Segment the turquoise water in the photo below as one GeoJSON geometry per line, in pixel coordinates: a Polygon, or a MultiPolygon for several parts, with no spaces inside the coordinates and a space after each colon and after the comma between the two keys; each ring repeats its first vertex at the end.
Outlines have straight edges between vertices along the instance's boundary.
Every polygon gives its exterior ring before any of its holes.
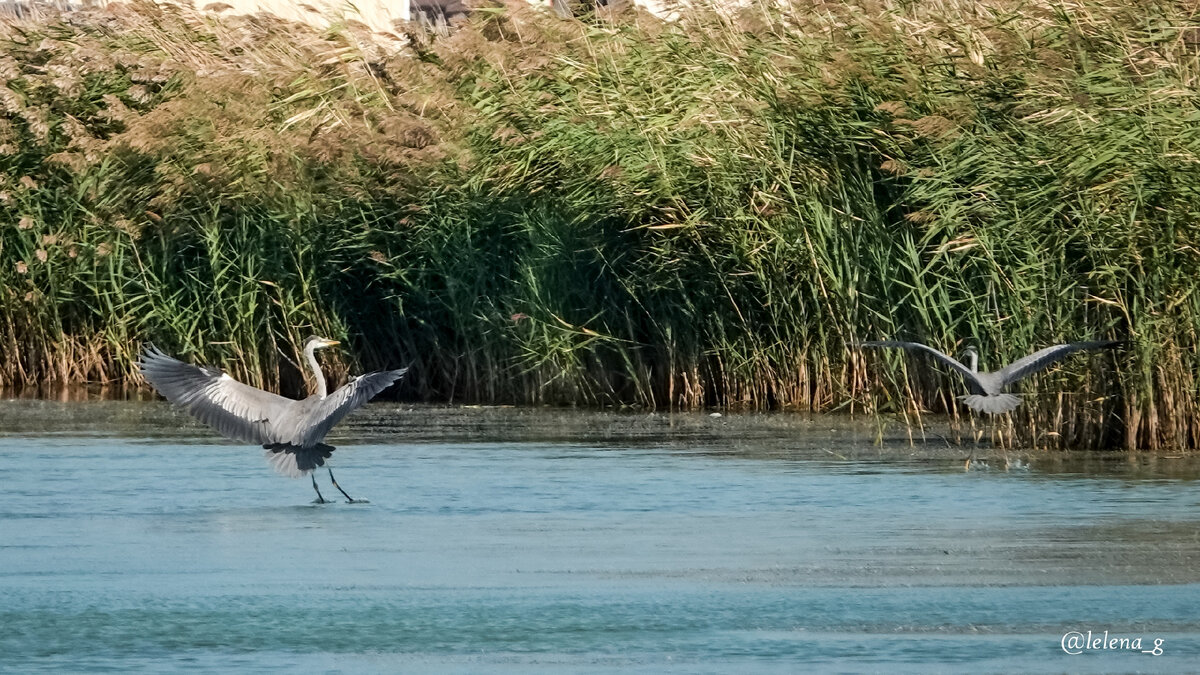
{"type": "MultiPolygon", "coordinates": [[[[257,449],[226,444],[160,402],[0,402],[0,629],[0,669],[13,672],[183,671],[410,672],[1191,672],[1200,667],[1200,503],[1196,459],[985,452],[968,472],[961,452],[938,438],[916,445],[869,422],[778,416],[645,415],[527,410],[416,408],[376,403],[353,417],[332,438],[337,479],[349,493],[371,503],[314,505],[311,484],[273,475],[257,449]],[[1087,632],[1161,642],[1162,656],[1110,649],[1067,655],[1060,645],[1065,632],[1087,632]]],[[[322,472],[318,478],[327,499],[337,494],[322,472]]]]}

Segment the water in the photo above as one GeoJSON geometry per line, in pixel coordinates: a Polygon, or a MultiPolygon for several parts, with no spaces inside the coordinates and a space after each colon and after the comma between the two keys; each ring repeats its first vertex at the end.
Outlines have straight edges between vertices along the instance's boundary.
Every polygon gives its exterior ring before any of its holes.
{"type": "MultiPolygon", "coordinates": [[[[224,443],[163,403],[62,403],[0,402],[0,471],[6,491],[0,506],[0,670],[72,672],[649,672],[1190,672],[1200,667],[1200,462],[1188,457],[1008,453],[986,452],[987,470],[964,471],[964,453],[936,437],[912,446],[903,434],[864,422],[785,416],[644,415],[503,409],[438,409],[376,404],[350,418],[332,438],[338,482],[370,504],[313,505],[310,482],[275,476],[255,449],[224,443]],[[1064,632],[1088,632],[1161,643],[1160,657],[1127,650],[1062,651],[1064,632]]],[[[320,474],[326,498],[338,494],[320,474]]]]}

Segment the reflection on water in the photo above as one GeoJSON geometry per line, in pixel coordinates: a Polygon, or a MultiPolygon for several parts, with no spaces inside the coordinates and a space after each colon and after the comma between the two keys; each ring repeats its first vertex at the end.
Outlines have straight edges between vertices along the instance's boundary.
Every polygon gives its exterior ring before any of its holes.
{"type": "Polygon", "coordinates": [[[784,415],[655,415],[497,408],[430,408],[377,404],[352,417],[332,436],[339,481],[372,504],[313,506],[310,485],[272,475],[257,449],[225,443],[163,403],[0,403],[0,468],[8,493],[0,505],[0,670],[141,670],[526,672],[561,671],[795,672],[799,670],[1160,672],[1191,669],[1200,653],[1200,535],[1195,457],[981,451],[967,472],[965,452],[934,436],[910,445],[906,435],[868,420],[784,415]],[[1065,632],[1079,629],[1164,639],[1163,656],[1108,652],[1067,656],[1058,643],[1065,632]]]}

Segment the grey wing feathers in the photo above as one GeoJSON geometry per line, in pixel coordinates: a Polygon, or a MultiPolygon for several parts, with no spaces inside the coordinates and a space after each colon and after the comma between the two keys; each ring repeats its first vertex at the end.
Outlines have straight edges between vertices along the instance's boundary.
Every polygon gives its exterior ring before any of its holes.
{"type": "Polygon", "coordinates": [[[176,360],[151,345],[144,350],[137,365],[146,378],[165,398],[182,407],[199,420],[232,439],[263,444],[279,441],[272,420],[283,415],[295,401],[240,383],[218,369],[206,366],[199,367],[176,360]]]}
{"type": "Polygon", "coordinates": [[[398,380],[407,372],[408,368],[396,370],[370,373],[355,378],[331,394],[313,408],[305,428],[301,429],[293,443],[307,447],[322,440],[332,427],[342,420],[348,414],[366,403],[377,394],[398,380]]]}
{"type": "Polygon", "coordinates": [[[891,347],[923,351],[933,356],[944,364],[954,369],[965,377],[969,388],[974,393],[985,393],[975,374],[962,363],[936,349],[920,343],[903,341],[889,341],[871,341],[859,343],[859,347],[891,347]]]}
{"type": "Polygon", "coordinates": [[[1005,367],[998,372],[1005,385],[1015,382],[1033,373],[1043,369],[1073,353],[1080,351],[1115,347],[1119,345],[1120,341],[1089,341],[1056,345],[1046,348],[1020,359],[1005,367]]]}

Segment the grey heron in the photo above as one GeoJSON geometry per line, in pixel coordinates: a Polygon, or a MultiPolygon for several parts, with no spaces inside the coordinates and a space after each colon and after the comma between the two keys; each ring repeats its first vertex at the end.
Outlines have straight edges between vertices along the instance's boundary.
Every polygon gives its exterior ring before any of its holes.
{"type": "Polygon", "coordinates": [[[1020,400],[1016,395],[1004,392],[1008,386],[1029,375],[1039,371],[1075,352],[1117,347],[1120,341],[1084,341],[1051,346],[1024,357],[996,371],[982,372],[978,371],[978,354],[972,346],[965,350],[970,367],[936,349],[920,343],[901,341],[869,341],[860,343],[859,347],[892,347],[926,352],[963,375],[970,393],[959,398],[970,408],[977,411],[995,414],[1010,412],[1020,404],[1020,400]]]}
{"type": "MultiPolygon", "coordinates": [[[[289,399],[239,382],[218,368],[188,364],[172,358],[152,345],[144,349],[137,365],[147,380],[167,399],[228,438],[262,445],[271,464],[280,474],[295,478],[312,473],[330,457],[335,448],[322,442],[330,429],[351,412],[402,377],[408,369],[375,372],[352,378],[348,383],[329,394],[324,376],[315,356],[315,350],[337,345],[338,341],[312,335],[304,343],[303,356],[316,381],[316,392],[302,400],[289,399]]],[[[352,503],[356,501],[340,487],[328,466],[331,483],[352,503]]],[[[326,503],[312,475],[312,482],[319,503],[326,503]]]]}

